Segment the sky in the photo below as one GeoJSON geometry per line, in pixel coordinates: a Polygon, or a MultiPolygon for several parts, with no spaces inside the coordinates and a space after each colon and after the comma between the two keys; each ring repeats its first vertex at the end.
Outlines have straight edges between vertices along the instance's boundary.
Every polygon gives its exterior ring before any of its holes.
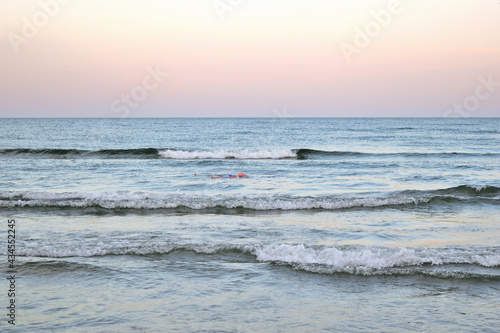
{"type": "Polygon", "coordinates": [[[0,0],[0,117],[450,117],[496,117],[500,115],[500,0],[174,0],[0,0]]]}

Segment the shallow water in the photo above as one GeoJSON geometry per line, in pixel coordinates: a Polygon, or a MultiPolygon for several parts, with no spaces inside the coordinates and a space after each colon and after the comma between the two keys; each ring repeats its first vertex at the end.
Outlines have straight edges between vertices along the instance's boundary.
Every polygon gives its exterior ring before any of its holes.
{"type": "MultiPolygon", "coordinates": [[[[228,332],[244,331],[293,332],[312,331],[381,332],[448,331],[496,332],[500,323],[500,176],[500,121],[496,119],[4,119],[0,120],[0,208],[4,220],[16,219],[17,327],[20,331],[91,332],[138,332],[185,331],[228,332]],[[206,175],[233,174],[244,172],[248,178],[214,179],[206,175]]],[[[4,318],[0,327],[11,327],[4,318]]],[[[0,266],[7,272],[7,259],[0,266]]]]}

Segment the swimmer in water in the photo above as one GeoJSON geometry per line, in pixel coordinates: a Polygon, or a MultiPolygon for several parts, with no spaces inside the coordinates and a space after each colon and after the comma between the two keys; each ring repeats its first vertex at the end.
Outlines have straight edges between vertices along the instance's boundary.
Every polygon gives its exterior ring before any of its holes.
{"type": "MultiPolygon", "coordinates": [[[[235,175],[228,174],[218,175],[207,175],[205,176],[210,176],[210,178],[239,178],[248,177],[243,173],[239,173],[235,175]]],[[[195,171],[194,175],[196,176],[198,175],[195,171]]]]}

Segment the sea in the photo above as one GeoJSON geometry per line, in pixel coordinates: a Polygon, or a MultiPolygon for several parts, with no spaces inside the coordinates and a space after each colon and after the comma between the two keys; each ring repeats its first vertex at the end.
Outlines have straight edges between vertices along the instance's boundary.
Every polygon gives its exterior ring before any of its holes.
{"type": "Polygon", "coordinates": [[[0,119],[0,267],[4,275],[0,287],[0,332],[435,332],[498,332],[500,328],[500,118],[273,118],[0,119]],[[241,172],[246,177],[212,178],[218,175],[235,175],[241,172]]]}

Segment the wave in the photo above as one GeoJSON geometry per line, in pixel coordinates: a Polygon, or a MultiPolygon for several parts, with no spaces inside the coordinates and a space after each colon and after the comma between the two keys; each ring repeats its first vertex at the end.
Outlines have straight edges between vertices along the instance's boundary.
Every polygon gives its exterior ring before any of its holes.
{"type": "MultiPolygon", "coordinates": [[[[331,246],[308,246],[301,244],[296,245],[284,244],[270,244],[254,250],[258,261],[273,262],[290,265],[296,269],[325,274],[342,273],[368,275],[402,275],[420,273],[439,275],[450,272],[449,268],[444,272],[440,270],[434,270],[428,267],[439,267],[453,265],[474,265],[491,268],[500,267],[500,252],[499,248],[491,249],[430,248],[422,247],[418,248],[400,247],[394,248],[378,246],[343,246],[339,247],[331,246]]],[[[467,270],[459,273],[463,276],[468,274],[467,270]]],[[[496,277],[500,279],[500,272],[497,271],[496,277]]]]}
{"type": "Polygon", "coordinates": [[[409,190],[401,192],[402,195],[412,195],[427,194],[437,196],[435,197],[442,196],[465,197],[494,197],[500,195],[500,187],[485,185],[462,185],[458,186],[444,189],[440,189],[429,191],[419,191],[409,190]]]}
{"type": "Polygon", "coordinates": [[[389,196],[369,197],[322,196],[314,197],[283,195],[242,194],[200,194],[140,192],[124,191],[102,192],[42,192],[20,191],[0,191],[0,208],[93,208],[113,210],[122,209],[154,210],[161,209],[187,209],[192,210],[221,209],[234,209],[239,208],[260,211],[287,210],[332,210],[358,208],[376,208],[390,206],[399,206],[404,207],[428,204],[439,204],[444,202],[467,203],[483,202],[489,204],[499,204],[500,187],[491,186],[477,186],[463,185],[457,187],[428,191],[403,191],[389,196]]]}
{"type": "Polygon", "coordinates": [[[305,159],[323,157],[347,156],[362,156],[369,155],[371,154],[359,152],[341,151],[327,151],[310,149],[306,149],[302,148],[304,149],[294,149],[293,151],[296,155],[298,159],[305,159]]]}
{"type": "Polygon", "coordinates": [[[297,155],[294,151],[289,149],[265,150],[182,150],[171,148],[160,149],[154,148],[139,148],[137,149],[114,149],[92,150],[64,149],[0,149],[0,156],[25,157],[52,158],[101,158],[122,159],[127,158],[144,159],[148,158],[159,159],[282,159],[291,158],[296,159],[297,155]]]}
{"type": "Polygon", "coordinates": [[[91,150],[67,149],[28,149],[22,148],[20,149],[0,149],[0,156],[34,157],[57,158],[75,158],[96,157],[127,158],[125,157],[134,158],[157,158],[159,155],[159,150],[154,148],[123,149],[113,149],[91,150]]]}
{"type": "Polygon", "coordinates": [[[184,160],[197,159],[297,159],[301,160],[306,159],[320,159],[340,157],[398,156],[403,157],[466,157],[474,156],[478,157],[491,156],[499,156],[500,154],[492,153],[441,152],[431,152],[427,153],[417,152],[393,153],[372,153],[349,151],[333,151],[310,149],[305,148],[297,149],[278,149],[256,150],[247,149],[237,150],[186,150],[171,148],[153,148],[119,149],[85,150],[73,149],[38,149],[21,148],[17,149],[0,149],[0,156],[30,158],[28,157],[61,159],[64,158],[101,158],[122,159],[126,158],[139,159],[180,159],[184,160]]]}
{"type": "MultiPolygon", "coordinates": [[[[134,255],[138,256],[161,255],[171,255],[181,251],[189,251],[197,254],[210,255],[222,255],[230,253],[253,257],[256,261],[279,265],[286,265],[298,270],[322,274],[383,275],[413,275],[420,274],[446,278],[450,277],[457,278],[484,277],[500,279],[500,248],[431,248],[391,247],[360,245],[344,245],[340,246],[326,245],[285,244],[281,243],[265,244],[219,244],[156,242],[126,239],[128,241],[111,240],[92,243],[75,240],[69,242],[61,241],[56,242],[38,241],[19,241],[17,248],[17,256],[37,258],[59,258],[134,255]]],[[[56,261],[37,264],[28,261],[30,269],[46,269],[47,264],[50,269],[69,270],[87,269],[87,267],[58,265],[56,261]]]]}
{"type": "Polygon", "coordinates": [[[171,159],[278,159],[297,158],[297,154],[291,150],[287,149],[279,150],[261,150],[257,151],[245,150],[236,151],[228,150],[206,151],[198,150],[192,151],[168,149],[166,150],[162,150],[158,153],[162,158],[171,159]]]}
{"type": "Polygon", "coordinates": [[[310,149],[293,149],[292,151],[296,153],[298,159],[308,159],[323,158],[344,156],[351,157],[408,157],[413,158],[424,157],[422,158],[433,157],[447,158],[454,157],[489,157],[500,156],[498,153],[482,153],[460,152],[395,152],[373,153],[350,151],[329,151],[310,149]]]}
{"type": "Polygon", "coordinates": [[[24,260],[16,262],[16,270],[20,275],[33,274],[47,276],[54,276],[60,273],[78,272],[83,271],[91,273],[109,273],[109,267],[103,268],[99,266],[86,263],[81,263],[64,261],[45,258],[47,256],[43,256],[44,260],[30,260],[28,261],[24,260]]]}

